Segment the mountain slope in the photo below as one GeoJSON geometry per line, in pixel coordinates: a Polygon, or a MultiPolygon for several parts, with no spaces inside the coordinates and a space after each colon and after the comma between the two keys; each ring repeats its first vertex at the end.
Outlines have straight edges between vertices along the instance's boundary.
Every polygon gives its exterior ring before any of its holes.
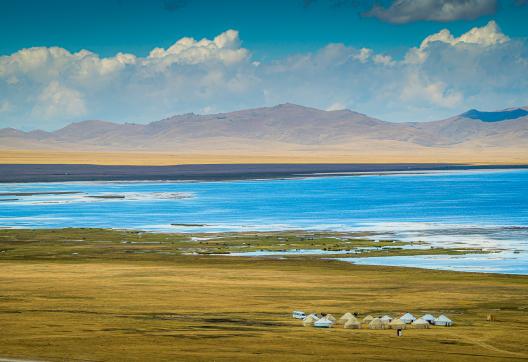
{"type": "Polygon", "coordinates": [[[2,149],[50,149],[116,151],[154,151],[190,153],[220,153],[243,154],[249,152],[276,154],[294,152],[329,152],[345,154],[365,150],[376,151],[414,152],[422,148],[455,149],[469,148],[474,149],[483,147],[528,149],[528,110],[518,108],[494,112],[484,112],[472,110],[448,119],[431,122],[397,123],[386,122],[349,110],[327,111],[291,104],[282,105],[209,115],[183,114],[144,125],[132,124],[119,124],[102,121],[87,121],[75,123],[53,132],[36,131],[24,132],[12,129],[0,130],[0,143],[2,149]]]}

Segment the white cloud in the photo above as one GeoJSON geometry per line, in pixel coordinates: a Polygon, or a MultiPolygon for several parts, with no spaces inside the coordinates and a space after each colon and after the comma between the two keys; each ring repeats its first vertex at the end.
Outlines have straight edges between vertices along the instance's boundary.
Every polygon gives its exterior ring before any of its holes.
{"type": "Polygon", "coordinates": [[[400,96],[402,100],[408,103],[425,102],[434,105],[449,108],[453,108],[461,104],[463,97],[461,93],[448,88],[446,84],[440,81],[430,82],[424,79],[417,72],[413,72],[408,77],[400,96]]]}
{"type": "Polygon", "coordinates": [[[486,46],[488,46],[509,41],[509,37],[502,33],[496,22],[492,20],[482,27],[475,27],[458,37],[454,37],[448,29],[444,29],[439,32],[426,37],[421,43],[420,48],[426,48],[431,42],[438,41],[452,45],[456,45],[461,43],[476,44],[486,46]]]}
{"type": "Polygon", "coordinates": [[[355,57],[356,60],[357,58],[360,62],[364,63],[369,59],[372,54],[372,49],[366,48],[361,48],[359,51],[359,55],[358,53],[355,57]]]}
{"type": "Polygon", "coordinates": [[[37,98],[36,103],[32,111],[32,116],[35,118],[40,118],[45,120],[62,119],[70,117],[75,118],[86,114],[86,108],[81,93],[73,89],[70,89],[62,85],[57,81],[52,81],[49,85],[44,88],[37,98]]]}
{"type": "Polygon", "coordinates": [[[149,60],[156,59],[162,59],[166,65],[173,63],[195,64],[210,61],[220,61],[227,65],[233,64],[244,60],[248,58],[249,54],[248,50],[240,47],[239,33],[235,30],[229,30],[215,37],[213,40],[203,39],[199,41],[189,37],[182,38],[166,49],[160,48],[156,48],[151,51],[148,58],[149,60]]]}
{"type": "Polygon", "coordinates": [[[373,57],[373,61],[376,63],[386,65],[391,65],[395,64],[391,56],[380,54],[378,54],[373,57]]]}
{"type": "Polygon", "coordinates": [[[457,20],[470,20],[475,19],[481,16],[495,13],[497,8],[497,0],[395,0],[387,9],[377,4],[369,11],[364,15],[374,17],[387,22],[398,24],[420,21],[436,21],[445,22],[457,20]]]}
{"type": "Polygon", "coordinates": [[[485,26],[475,28],[457,37],[446,29],[427,37],[414,48],[408,50],[404,59],[397,59],[369,48],[357,48],[338,43],[329,44],[313,52],[296,54],[272,60],[253,59],[248,49],[242,48],[237,31],[227,31],[210,40],[182,38],[166,49],[159,48],[146,57],[122,53],[107,58],[86,50],[73,52],[57,47],[23,49],[10,55],[0,57],[0,127],[23,125],[29,128],[53,129],[70,122],[85,119],[103,119],[124,122],[141,122],[154,121],[174,114],[190,112],[218,112],[290,102],[326,109],[348,108],[387,120],[420,120],[445,117],[469,108],[502,108],[515,100],[528,100],[528,47],[525,39],[511,39],[502,33],[494,21],[485,26]]]}
{"type": "Polygon", "coordinates": [[[490,46],[507,42],[511,39],[503,33],[498,26],[495,21],[491,20],[484,27],[475,27],[458,37],[454,37],[448,29],[444,29],[434,34],[427,36],[421,43],[419,48],[414,48],[410,49],[406,56],[406,61],[410,63],[419,63],[424,61],[427,56],[427,48],[432,44],[436,42],[444,43],[453,46],[468,44],[473,44],[481,46],[490,46]]]}
{"type": "Polygon", "coordinates": [[[333,103],[325,109],[328,111],[332,111],[343,110],[347,108],[345,104],[341,102],[338,101],[333,103]]]}

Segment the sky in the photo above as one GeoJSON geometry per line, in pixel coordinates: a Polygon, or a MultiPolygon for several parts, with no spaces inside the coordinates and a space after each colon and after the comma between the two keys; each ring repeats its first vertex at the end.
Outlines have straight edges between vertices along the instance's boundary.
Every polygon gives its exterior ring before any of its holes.
{"type": "Polygon", "coordinates": [[[346,108],[388,121],[425,121],[446,118],[470,109],[493,110],[528,105],[528,0],[252,0],[89,0],[0,0],[0,127],[54,130],[76,121],[95,119],[118,122],[147,123],[177,114],[193,112],[203,114],[274,105],[288,102],[328,110],[346,108]]]}

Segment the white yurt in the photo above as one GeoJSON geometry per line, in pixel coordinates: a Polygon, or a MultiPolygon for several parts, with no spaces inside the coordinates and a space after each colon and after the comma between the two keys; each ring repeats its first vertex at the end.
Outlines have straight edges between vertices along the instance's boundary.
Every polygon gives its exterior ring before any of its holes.
{"type": "Polygon", "coordinates": [[[303,325],[305,326],[309,326],[313,325],[313,323],[319,319],[315,314],[309,314],[303,321],[303,325]]]}
{"type": "Polygon", "coordinates": [[[406,325],[406,323],[400,319],[394,319],[389,323],[389,327],[392,329],[405,329],[406,325]]]}
{"type": "Polygon", "coordinates": [[[329,320],[333,323],[335,323],[337,321],[335,317],[331,314],[328,314],[323,317],[329,320]]]}
{"type": "Polygon", "coordinates": [[[430,326],[429,322],[421,318],[419,318],[412,322],[412,324],[413,328],[418,329],[425,329],[430,328],[430,326]]]}
{"type": "Polygon", "coordinates": [[[399,318],[399,319],[403,321],[404,323],[409,324],[415,321],[417,319],[410,313],[405,313],[404,315],[399,318]]]}
{"type": "Polygon", "coordinates": [[[384,329],[385,327],[384,323],[382,322],[380,318],[374,318],[370,323],[369,321],[368,328],[371,329],[376,329],[374,330],[384,329]]]}
{"type": "Polygon", "coordinates": [[[340,323],[345,324],[349,319],[354,318],[356,318],[349,312],[348,312],[344,314],[338,319],[339,324],[340,323]]]}
{"type": "Polygon", "coordinates": [[[334,322],[330,320],[325,317],[324,317],[318,320],[313,323],[313,326],[319,328],[331,328],[334,322]]]}
{"type": "Polygon", "coordinates": [[[430,324],[433,324],[435,319],[436,318],[432,315],[430,314],[426,314],[423,316],[419,318],[422,319],[426,321],[430,324]]]}
{"type": "Polygon", "coordinates": [[[362,323],[367,324],[371,322],[374,318],[372,315],[367,315],[367,316],[363,318],[362,323]]]}
{"type": "Polygon", "coordinates": [[[348,319],[344,325],[344,328],[351,329],[360,329],[361,327],[361,323],[353,316],[349,319],[348,319]]]}
{"type": "Polygon", "coordinates": [[[434,325],[439,326],[452,326],[453,323],[454,322],[444,315],[440,315],[439,317],[434,320],[434,325]]]}
{"type": "Polygon", "coordinates": [[[386,325],[388,325],[393,319],[392,317],[388,315],[384,315],[384,316],[380,318],[381,322],[386,325]]]}

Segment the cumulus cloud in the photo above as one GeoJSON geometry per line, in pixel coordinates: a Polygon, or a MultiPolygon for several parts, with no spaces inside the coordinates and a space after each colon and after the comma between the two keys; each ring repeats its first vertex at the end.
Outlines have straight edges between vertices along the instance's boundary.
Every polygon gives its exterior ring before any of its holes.
{"type": "Polygon", "coordinates": [[[386,8],[379,5],[374,5],[372,9],[364,14],[366,16],[371,16],[390,23],[399,24],[408,23],[418,21],[433,21],[446,22],[458,20],[470,20],[475,19],[481,16],[495,13],[497,8],[497,0],[394,0],[390,6],[386,8]]]}
{"type": "Polygon", "coordinates": [[[209,61],[220,61],[228,65],[239,62],[246,59],[250,53],[246,49],[240,48],[240,44],[238,31],[232,30],[228,30],[211,40],[205,39],[198,41],[192,38],[186,37],[179,40],[170,47],[166,49],[160,48],[156,48],[151,51],[148,58],[149,61],[161,59],[166,64],[178,63],[193,64],[203,63],[209,61]]]}
{"type": "Polygon", "coordinates": [[[405,103],[420,101],[443,107],[452,108],[457,106],[462,102],[463,98],[462,93],[448,88],[446,84],[441,81],[431,82],[424,78],[424,75],[417,72],[411,72],[407,78],[400,96],[405,103]]]}
{"type": "Polygon", "coordinates": [[[62,85],[57,81],[53,81],[43,89],[37,97],[35,105],[32,110],[32,114],[33,118],[40,118],[46,120],[61,120],[66,118],[82,116],[86,114],[86,107],[84,101],[80,92],[76,90],[68,88],[62,85]]]}
{"type": "Polygon", "coordinates": [[[528,47],[524,39],[509,39],[493,21],[457,36],[446,29],[425,38],[400,59],[368,48],[357,48],[339,43],[329,44],[312,52],[295,54],[271,60],[256,59],[242,45],[237,31],[229,30],[211,39],[181,38],[167,48],[155,48],[145,57],[123,52],[106,58],[86,50],[73,52],[57,47],[42,47],[23,49],[0,59],[0,127],[24,125],[28,128],[53,129],[70,122],[86,119],[103,119],[124,122],[149,122],[179,113],[194,112],[210,113],[289,102],[331,110],[348,108],[383,119],[399,121],[439,119],[470,108],[491,109],[526,104],[528,97],[528,47]]]}
{"type": "Polygon", "coordinates": [[[503,33],[501,31],[495,21],[489,21],[484,27],[475,27],[458,37],[454,37],[448,29],[444,29],[434,34],[428,36],[423,40],[418,48],[413,48],[407,53],[406,58],[407,62],[414,63],[423,62],[427,56],[427,48],[436,42],[448,44],[452,46],[468,44],[473,44],[481,46],[490,46],[507,42],[511,39],[503,33]]]}

